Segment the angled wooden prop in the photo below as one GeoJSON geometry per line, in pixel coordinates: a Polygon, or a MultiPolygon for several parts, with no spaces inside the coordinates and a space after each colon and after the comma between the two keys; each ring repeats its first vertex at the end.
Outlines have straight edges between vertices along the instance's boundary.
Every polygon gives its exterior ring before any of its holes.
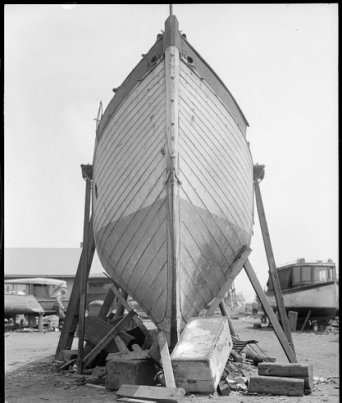
{"type": "Polygon", "coordinates": [[[210,306],[209,310],[207,311],[206,316],[212,316],[219,306],[225,295],[229,290],[234,280],[241,270],[245,262],[248,258],[252,250],[248,247],[244,247],[233,263],[230,268],[231,273],[226,281],[222,286],[217,296],[213,301],[210,306]]]}
{"type": "Polygon", "coordinates": [[[135,314],[133,317],[133,319],[136,324],[144,335],[147,340],[151,341],[151,337],[149,332],[143,322],[138,315],[133,309],[128,302],[124,297],[119,290],[114,284],[113,278],[112,280],[111,277],[107,276],[112,282],[111,289],[115,295],[118,299],[118,302],[129,312],[133,311],[135,314]]]}
{"type": "Polygon", "coordinates": [[[228,322],[229,327],[231,335],[234,336],[236,336],[236,333],[233,326],[232,321],[230,317],[228,309],[224,301],[222,299],[219,305],[220,310],[222,315],[226,317],[228,322]]]}
{"type": "MultiPolygon", "coordinates": [[[[95,250],[95,243],[93,233],[93,217],[89,217],[91,193],[91,189],[92,165],[81,165],[83,178],[86,180],[86,187],[84,221],[83,244],[82,250],[73,286],[68,305],[67,311],[55,356],[56,359],[62,359],[62,350],[71,348],[75,332],[80,319],[80,310],[81,308],[81,312],[85,310],[85,286],[87,281],[95,250]]],[[[84,325],[84,314],[80,324],[82,328],[84,325]]]]}
{"type": "Polygon", "coordinates": [[[158,331],[158,342],[159,346],[163,369],[165,379],[166,387],[176,387],[175,380],[172,367],[170,354],[166,337],[164,333],[160,331],[159,333],[158,331]]]}
{"type": "Polygon", "coordinates": [[[262,288],[251,264],[247,258],[247,260],[244,265],[245,270],[256,293],[270,321],[272,325],[278,339],[290,363],[297,363],[297,359],[293,349],[289,342],[287,338],[274,313],[262,288]]]}
{"type": "Polygon", "coordinates": [[[259,219],[261,229],[268,263],[270,276],[273,286],[276,301],[281,323],[289,343],[294,351],[294,346],[289,323],[282,295],[280,283],[273,253],[272,246],[265,214],[259,183],[264,177],[264,165],[255,164],[253,172],[255,195],[259,219]]]}
{"type": "Polygon", "coordinates": [[[118,338],[118,332],[126,326],[135,314],[135,312],[131,311],[112,328],[104,338],[94,347],[90,353],[85,356],[82,363],[84,367],[88,366],[95,357],[108,345],[110,341],[114,338],[117,345],[119,349],[126,351],[125,347],[122,347],[122,343],[124,343],[120,337],[118,338]]]}
{"type": "MultiPolygon", "coordinates": [[[[85,321],[86,300],[87,288],[87,284],[89,273],[87,270],[88,262],[88,258],[87,254],[83,254],[82,265],[79,286],[80,290],[79,313],[79,323],[78,346],[78,373],[82,373],[82,369],[84,353],[84,343],[85,321]]],[[[92,165],[81,165],[82,171],[82,175],[86,182],[85,199],[84,219],[83,240],[83,248],[87,251],[89,248],[89,231],[93,231],[92,227],[89,226],[89,220],[91,200],[92,172],[92,165]]]]}

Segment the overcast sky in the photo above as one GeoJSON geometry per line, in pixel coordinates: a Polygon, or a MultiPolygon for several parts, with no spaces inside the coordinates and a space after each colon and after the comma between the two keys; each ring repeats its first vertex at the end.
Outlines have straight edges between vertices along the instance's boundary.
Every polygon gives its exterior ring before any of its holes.
{"type": "MultiPolygon", "coordinates": [[[[260,185],[276,263],[281,264],[301,258],[325,260],[331,258],[338,264],[338,7],[336,3],[314,4],[258,4],[254,5],[208,4],[177,4],[173,6],[182,32],[186,33],[188,40],[216,72],[234,96],[249,122],[247,134],[254,162],[265,165],[266,175],[260,185]]],[[[153,44],[169,13],[168,4],[131,5],[5,5],[5,38],[4,42],[5,68],[5,247],[79,247],[82,238],[85,183],[81,176],[81,164],[92,163],[95,134],[95,120],[100,100],[106,106],[113,95],[112,88],[118,87],[153,44]]],[[[251,261],[262,285],[266,284],[268,267],[256,213],[251,261]]],[[[253,294],[245,274],[240,274],[236,281],[238,291],[253,294]]]]}

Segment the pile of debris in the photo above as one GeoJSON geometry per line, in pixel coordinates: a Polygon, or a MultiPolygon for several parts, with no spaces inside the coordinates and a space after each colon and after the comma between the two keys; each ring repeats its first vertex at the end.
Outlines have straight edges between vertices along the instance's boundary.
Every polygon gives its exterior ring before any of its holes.
{"type": "Polygon", "coordinates": [[[171,354],[166,335],[151,323],[144,322],[141,317],[119,290],[113,285],[97,315],[85,317],[83,337],[79,335],[79,349],[74,351],[69,348],[74,332],[73,324],[77,318],[77,311],[67,317],[63,327],[56,355],[60,361],[57,366],[58,371],[69,370],[79,373],[79,383],[115,392],[120,401],[139,402],[149,401],[162,402],[181,402],[185,395],[228,395],[232,392],[247,394],[303,395],[312,391],[312,366],[296,364],[276,364],[274,359],[267,356],[258,345],[256,340],[242,341],[236,336],[229,317],[210,314],[190,319],[184,328],[177,343],[172,349],[171,354]],[[121,305],[114,313],[109,310],[115,296],[121,305]],[[253,376],[257,366],[260,376],[253,376]]]}
{"type": "Polygon", "coordinates": [[[194,318],[188,322],[171,354],[165,335],[152,326],[149,330],[132,307],[127,305],[128,314],[121,317],[109,316],[104,319],[94,316],[87,316],[85,324],[85,335],[84,358],[80,364],[77,350],[65,349],[61,352],[62,361],[56,361],[57,371],[70,371],[79,373],[78,384],[112,391],[119,397],[118,401],[131,402],[156,401],[181,402],[186,395],[202,394],[225,396],[231,393],[253,394],[302,395],[312,391],[312,366],[296,364],[275,364],[275,359],[267,356],[258,345],[256,340],[243,341],[231,335],[226,317],[216,316],[194,318]],[[254,376],[256,366],[258,370],[258,376],[254,376]]]}

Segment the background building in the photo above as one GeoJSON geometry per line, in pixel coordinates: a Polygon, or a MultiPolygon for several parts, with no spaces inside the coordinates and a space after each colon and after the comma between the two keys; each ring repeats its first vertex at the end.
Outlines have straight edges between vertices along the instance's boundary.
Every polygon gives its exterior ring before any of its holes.
{"type": "MultiPolygon", "coordinates": [[[[66,281],[67,285],[67,293],[65,297],[68,301],[73,286],[82,250],[81,248],[5,248],[4,255],[4,280],[37,277],[60,279],[66,281]]],[[[87,295],[88,302],[96,300],[103,300],[111,284],[110,280],[105,276],[104,270],[95,251],[89,277],[87,295]]]]}

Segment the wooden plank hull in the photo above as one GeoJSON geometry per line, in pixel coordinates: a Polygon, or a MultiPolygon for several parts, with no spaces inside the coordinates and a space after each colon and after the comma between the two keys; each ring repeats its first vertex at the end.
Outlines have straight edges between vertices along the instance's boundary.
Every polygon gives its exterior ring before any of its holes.
{"type": "Polygon", "coordinates": [[[216,88],[220,83],[214,73],[205,80],[199,74],[205,63],[196,53],[196,70],[183,55],[187,45],[173,28],[175,20],[167,20],[162,46],[158,41],[146,56],[146,70],[142,72],[141,63],[127,78],[105,111],[97,133],[93,165],[93,203],[94,233],[98,255],[104,267],[118,285],[134,298],[155,323],[174,341],[189,318],[198,314],[217,294],[230,273],[229,268],[243,247],[250,245],[253,221],[253,164],[242,121],[244,116],[237,116],[238,108],[225,88],[216,88]],[[156,52],[158,56],[156,64],[148,63],[156,52]],[[170,38],[170,30],[176,39],[170,38]]]}

